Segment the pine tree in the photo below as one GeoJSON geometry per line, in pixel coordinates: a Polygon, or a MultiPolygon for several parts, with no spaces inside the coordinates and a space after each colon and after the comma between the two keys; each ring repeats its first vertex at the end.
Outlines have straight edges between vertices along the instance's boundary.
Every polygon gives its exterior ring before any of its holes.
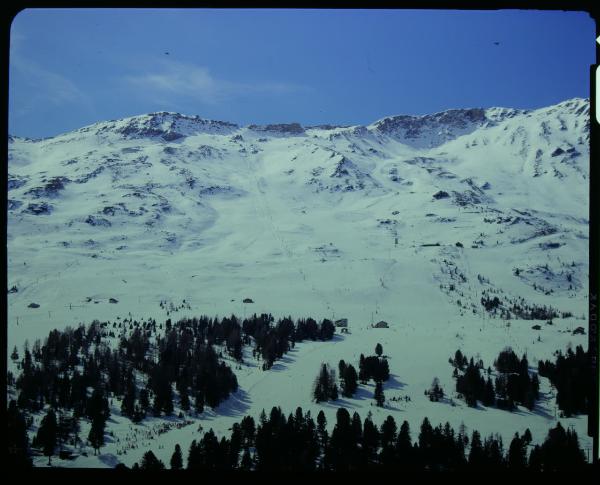
{"type": "Polygon", "coordinates": [[[543,471],[543,458],[541,448],[539,445],[535,445],[530,454],[528,462],[529,467],[529,471],[534,472],[539,472],[543,471]]]}
{"type": "Polygon", "coordinates": [[[444,394],[443,390],[440,385],[439,377],[435,377],[432,382],[431,386],[428,392],[428,394],[430,401],[434,401],[437,402],[441,399],[442,399],[444,394]]]}
{"type": "Polygon", "coordinates": [[[342,395],[345,397],[352,397],[356,391],[358,386],[357,380],[358,378],[355,368],[351,365],[344,366],[344,371],[342,375],[342,395]]]}
{"type": "Polygon", "coordinates": [[[88,418],[93,421],[97,418],[101,419],[105,422],[110,416],[110,412],[108,403],[108,399],[105,397],[103,392],[100,388],[96,388],[93,392],[92,395],[86,404],[86,413],[88,418]]]}
{"type": "Polygon", "coordinates": [[[156,457],[152,451],[147,451],[143,456],[141,464],[139,466],[140,470],[147,471],[156,471],[163,470],[165,467],[163,463],[156,457]]]}
{"type": "Polygon", "coordinates": [[[383,352],[383,348],[381,344],[379,343],[378,342],[375,348],[375,352],[378,357],[382,357],[381,356],[383,352]]]}
{"type": "Polygon", "coordinates": [[[148,412],[150,406],[150,402],[148,389],[145,388],[140,391],[140,406],[144,413],[148,412]]]}
{"type": "Polygon", "coordinates": [[[477,430],[474,430],[470,442],[471,444],[468,458],[468,462],[469,466],[475,468],[473,469],[478,469],[484,466],[485,462],[485,457],[480,434],[477,430]]]}
{"type": "Polygon", "coordinates": [[[172,455],[170,462],[170,466],[172,470],[181,470],[183,467],[182,452],[179,444],[177,444],[176,443],[174,452],[172,455]]]}
{"type": "Polygon", "coordinates": [[[50,409],[42,420],[37,435],[37,441],[42,447],[44,455],[49,457],[48,465],[51,465],[51,457],[54,453],[57,442],[57,424],[56,415],[53,409],[50,409]]]}
{"type": "Polygon", "coordinates": [[[383,390],[383,385],[381,381],[377,381],[375,387],[374,398],[378,407],[383,407],[385,400],[385,396],[383,390]]]}
{"type": "Polygon", "coordinates": [[[396,453],[398,457],[399,465],[405,467],[411,467],[415,465],[413,462],[413,448],[410,433],[410,428],[409,423],[405,420],[402,424],[399,431],[396,444],[396,453]]]}
{"type": "Polygon", "coordinates": [[[375,464],[377,459],[377,451],[379,447],[380,439],[380,435],[379,431],[372,421],[372,414],[370,410],[364,422],[363,429],[363,435],[362,442],[364,458],[364,462],[367,467],[375,464]]]}
{"type": "Polygon", "coordinates": [[[27,432],[27,425],[24,416],[19,410],[15,400],[11,400],[7,412],[7,432],[6,439],[8,447],[8,459],[11,466],[17,469],[29,468],[33,465],[29,454],[29,442],[27,432]]]}
{"type": "Polygon", "coordinates": [[[526,443],[520,438],[518,433],[516,433],[510,445],[508,452],[508,460],[507,458],[508,467],[513,470],[523,470],[527,466],[527,462],[526,443]]]}
{"type": "Polygon", "coordinates": [[[326,446],[328,439],[328,433],[326,428],[327,422],[324,412],[320,410],[317,416],[317,433],[319,437],[321,446],[324,447],[326,446]]]}
{"type": "Polygon", "coordinates": [[[127,383],[125,394],[122,401],[121,409],[121,413],[126,416],[131,417],[134,415],[135,411],[136,389],[134,379],[130,378],[127,383]]]}
{"type": "Polygon", "coordinates": [[[253,465],[249,450],[245,448],[240,464],[240,470],[244,471],[248,471],[252,470],[252,465],[253,465]]]}
{"type": "Polygon", "coordinates": [[[426,416],[422,422],[418,439],[418,447],[419,453],[424,465],[428,467],[432,457],[432,450],[433,446],[434,436],[433,428],[428,418],[426,416]]]}
{"type": "Polygon", "coordinates": [[[96,455],[100,448],[104,445],[104,441],[105,421],[101,416],[96,416],[96,418],[92,420],[92,424],[88,435],[88,439],[93,447],[96,455]]]}
{"type": "Polygon", "coordinates": [[[190,408],[190,401],[189,396],[188,389],[186,385],[181,386],[180,397],[180,403],[181,409],[187,412],[190,408]]]}
{"type": "Polygon", "coordinates": [[[253,445],[256,430],[255,423],[254,419],[250,416],[246,416],[241,420],[242,441],[243,447],[247,448],[253,445]]]}
{"type": "Polygon", "coordinates": [[[361,382],[361,383],[366,384],[368,378],[365,367],[365,358],[363,354],[360,355],[359,364],[359,373],[358,377],[361,382]]]}
{"type": "Polygon", "coordinates": [[[196,413],[201,415],[204,411],[204,394],[200,391],[196,393],[195,401],[195,405],[196,413]]]}
{"type": "Polygon", "coordinates": [[[494,405],[496,400],[494,387],[492,381],[489,376],[486,382],[482,401],[485,406],[489,407],[494,405]]]}

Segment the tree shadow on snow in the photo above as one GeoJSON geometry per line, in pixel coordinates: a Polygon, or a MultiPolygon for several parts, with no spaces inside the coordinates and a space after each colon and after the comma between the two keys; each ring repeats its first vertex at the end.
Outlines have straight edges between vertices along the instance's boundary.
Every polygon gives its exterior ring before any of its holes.
{"type": "Polygon", "coordinates": [[[214,418],[218,418],[219,416],[240,417],[244,417],[250,407],[251,401],[246,391],[240,388],[235,393],[231,394],[229,398],[218,406],[215,410],[215,414],[214,418]]]}
{"type": "Polygon", "coordinates": [[[388,380],[384,382],[384,394],[386,390],[403,390],[406,386],[407,385],[399,380],[398,380],[397,376],[391,373],[388,380]]]}

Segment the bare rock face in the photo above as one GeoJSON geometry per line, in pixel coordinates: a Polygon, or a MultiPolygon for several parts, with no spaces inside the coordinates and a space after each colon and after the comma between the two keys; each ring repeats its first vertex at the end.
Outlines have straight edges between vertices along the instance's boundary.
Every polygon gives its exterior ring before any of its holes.
{"type": "Polygon", "coordinates": [[[35,215],[47,215],[52,214],[53,206],[45,202],[39,203],[32,203],[28,204],[27,208],[22,211],[25,213],[35,215]]]}
{"type": "Polygon", "coordinates": [[[305,133],[304,128],[298,123],[290,123],[288,124],[280,124],[258,125],[250,125],[248,128],[254,131],[276,133],[274,134],[297,135],[301,135],[305,133]]]}
{"type": "Polygon", "coordinates": [[[437,191],[433,196],[433,198],[437,200],[447,198],[451,197],[450,196],[447,191],[437,191]]]}

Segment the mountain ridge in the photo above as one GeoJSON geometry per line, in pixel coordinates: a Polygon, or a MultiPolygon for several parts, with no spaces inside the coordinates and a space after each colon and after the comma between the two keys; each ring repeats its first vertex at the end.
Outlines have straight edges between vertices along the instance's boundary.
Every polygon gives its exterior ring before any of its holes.
{"type": "Polygon", "coordinates": [[[555,104],[534,109],[524,109],[494,106],[490,107],[452,108],[422,115],[397,114],[384,116],[368,124],[351,125],[322,123],[315,125],[305,125],[295,122],[279,122],[275,123],[242,125],[228,121],[205,118],[197,114],[192,115],[171,111],[159,111],[107,120],[101,120],[91,124],[52,136],[40,138],[23,137],[9,134],[9,141],[18,139],[36,142],[44,141],[77,133],[90,133],[95,127],[100,129],[94,134],[98,134],[116,127],[119,133],[127,134],[127,127],[133,127],[146,124],[153,128],[166,123],[170,128],[154,133],[149,129],[148,135],[173,132],[177,132],[171,129],[179,122],[185,121],[198,124],[204,129],[212,129],[227,128],[235,130],[248,129],[255,129],[259,131],[275,131],[279,127],[293,127],[292,130],[297,133],[308,130],[348,130],[364,128],[371,129],[385,126],[387,122],[402,121],[422,124],[432,120],[442,124],[462,121],[460,115],[475,116],[476,120],[500,122],[507,118],[539,112],[544,110],[564,108],[582,114],[589,114],[589,98],[573,97],[555,104]]]}

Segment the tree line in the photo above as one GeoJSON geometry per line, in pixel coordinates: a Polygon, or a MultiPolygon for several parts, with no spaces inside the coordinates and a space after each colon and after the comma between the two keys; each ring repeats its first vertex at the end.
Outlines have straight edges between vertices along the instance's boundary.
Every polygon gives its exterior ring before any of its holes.
{"type": "MultiPolygon", "coordinates": [[[[327,419],[321,410],[315,422],[309,411],[304,413],[300,407],[286,417],[279,407],[273,407],[268,417],[263,409],[257,424],[248,416],[232,427],[229,437],[218,438],[212,429],[205,433],[201,439],[193,441],[188,451],[186,470],[221,471],[233,470],[280,471],[420,471],[424,470],[447,471],[471,470],[476,471],[565,471],[585,466],[586,461],[575,431],[565,430],[560,423],[550,430],[541,445],[532,445],[532,435],[528,429],[521,435],[517,432],[506,449],[500,436],[494,433],[484,439],[476,429],[468,436],[464,425],[457,431],[448,423],[434,427],[426,417],[422,422],[417,439],[413,440],[409,424],[405,420],[399,427],[391,415],[379,426],[374,424],[370,413],[363,421],[356,412],[352,416],[344,407],[337,410],[335,424],[330,434],[327,429],[327,419]]],[[[133,466],[137,470],[161,470],[166,465],[156,457],[152,451],[147,451],[140,463],[133,466]]],[[[177,444],[169,464],[172,469],[184,469],[184,462],[181,448],[177,444]]]]}

